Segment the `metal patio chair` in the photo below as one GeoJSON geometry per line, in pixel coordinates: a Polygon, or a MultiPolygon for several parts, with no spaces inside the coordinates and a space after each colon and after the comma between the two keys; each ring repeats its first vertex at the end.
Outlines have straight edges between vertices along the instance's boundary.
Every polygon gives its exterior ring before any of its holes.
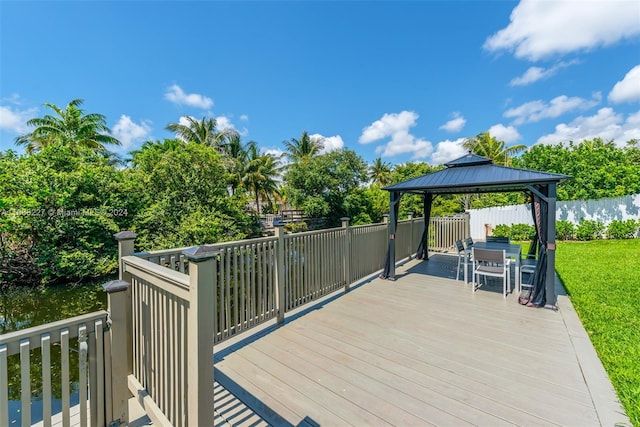
{"type": "Polygon", "coordinates": [[[472,292],[475,292],[481,285],[479,281],[480,276],[485,276],[485,284],[487,276],[494,277],[501,277],[503,280],[503,297],[506,298],[507,294],[511,290],[510,267],[511,261],[506,255],[505,250],[498,250],[475,248],[472,247],[473,269],[472,292]]]}

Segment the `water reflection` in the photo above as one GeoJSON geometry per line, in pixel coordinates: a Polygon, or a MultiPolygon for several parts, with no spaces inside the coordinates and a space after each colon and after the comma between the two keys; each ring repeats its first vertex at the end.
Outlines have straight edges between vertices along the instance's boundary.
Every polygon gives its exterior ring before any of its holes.
{"type": "MultiPolygon", "coordinates": [[[[10,286],[0,286],[0,334],[6,333],[52,322],[99,310],[106,309],[106,295],[101,286],[110,278],[102,281],[78,286],[58,286],[37,288],[10,286]]],[[[19,355],[14,355],[8,358],[9,394],[9,425],[21,425],[20,400],[20,366],[19,355]]],[[[32,424],[42,420],[42,361],[40,349],[30,351],[31,363],[31,388],[32,392],[31,411],[32,424]]],[[[54,397],[52,404],[53,413],[62,409],[59,399],[61,395],[60,362],[60,347],[53,344],[51,351],[52,392],[54,397]]],[[[74,393],[71,397],[71,404],[78,403],[77,383],[78,373],[78,358],[70,357],[71,389],[74,393]]],[[[77,340],[70,340],[71,348],[77,348],[77,340]]]]}

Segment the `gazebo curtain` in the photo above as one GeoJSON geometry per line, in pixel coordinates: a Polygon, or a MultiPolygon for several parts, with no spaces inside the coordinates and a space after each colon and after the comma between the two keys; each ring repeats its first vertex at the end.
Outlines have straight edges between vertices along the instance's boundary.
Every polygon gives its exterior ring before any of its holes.
{"type": "Polygon", "coordinates": [[[537,262],[532,281],[532,290],[528,300],[522,302],[528,305],[543,306],[546,301],[546,282],[547,262],[546,245],[548,241],[548,203],[536,194],[532,194],[532,213],[536,234],[529,250],[530,255],[535,254],[537,248],[537,262]]]}
{"type": "Polygon", "coordinates": [[[384,269],[380,276],[382,278],[395,278],[395,235],[397,227],[400,200],[402,193],[396,192],[391,192],[390,195],[391,214],[390,223],[390,231],[387,254],[384,263],[384,269]]]}
{"type": "Polygon", "coordinates": [[[431,211],[433,199],[433,193],[424,193],[423,198],[423,210],[424,228],[416,254],[416,259],[428,260],[428,243],[429,227],[431,211]]]}

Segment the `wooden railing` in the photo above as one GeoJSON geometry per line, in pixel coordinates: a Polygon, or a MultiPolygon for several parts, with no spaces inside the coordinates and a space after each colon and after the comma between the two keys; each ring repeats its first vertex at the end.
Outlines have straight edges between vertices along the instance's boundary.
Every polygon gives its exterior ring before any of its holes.
{"type": "MultiPolygon", "coordinates": [[[[8,424],[8,375],[9,357],[20,357],[23,426],[31,423],[30,412],[31,386],[29,382],[31,351],[40,347],[45,423],[51,418],[51,372],[48,361],[52,348],[63,352],[62,380],[63,422],[69,418],[69,376],[70,340],[77,339],[81,425],[105,425],[128,422],[127,398],[130,390],[144,407],[155,425],[211,425],[213,418],[213,345],[270,320],[284,321],[286,313],[341,289],[348,291],[351,284],[380,271],[383,267],[389,237],[386,223],[351,227],[345,217],[341,228],[286,235],[282,227],[277,227],[275,237],[271,237],[190,248],[182,248],[133,254],[135,233],[119,232],[120,280],[104,285],[109,295],[109,315],[114,324],[109,330],[107,312],[98,312],[55,323],[0,336],[0,427],[8,424]],[[108,330],[107,340],[103,332],[108,330]]],[[[468,222],[463,218],[431,219],[430,250],[446,250],[458,239],[467,236],[468,222]]],[[[410,257],[417,247],[424,227],[422,218],[399,221],[395,235],[396,261],[410,257]]]]}
{"type": "Polygon", "coordinates": [[[468,214],[449,217],[434,217],[430,218],[429,231],[429,249],[436,251],[446,251],[453,250],[454,245],[456,240],[460,240],[470,236],[470,227],[468,214]]]}
{"type": "Polygon", "coordinates": [[[8,426],[8,386],[9,382],[8,369],[11,360],[15,357],[19,358],[20,384],[13,387],[19,387],[21,395],[21,426],[28,426],[32,425],[31,406],[32,393],[41,395],[43,421],[43,425],[51,425],[53,417],[52,410],[53,389],[59,389],[62,407],[61,422],[66,426],[70,425],[71,396],[73,379],[77,379],[77,388],[79,392],[79,420],[81,426],[101,426],[106,424],[107,416],[105,404],[105,390],[111,390],[111,385],[104,382],[110,377],[105,375],[105,367],[110,366],[109,353],[104,353],[105,341],[105,331],[108,326],[107,311],[97,312],[1,335],[0,336],[0,426],[8,426]],[[41,368],[41,389],[34,390],[32,386],[32,358],[41,368]],[[60,352],[60,372],[52,372],[52,352],[60,352]],[[60,383],[53,384],[53,378],[60,378],[60,383]],[[74,373],[70,372],[73,366],[78,370],[74,373]]]}

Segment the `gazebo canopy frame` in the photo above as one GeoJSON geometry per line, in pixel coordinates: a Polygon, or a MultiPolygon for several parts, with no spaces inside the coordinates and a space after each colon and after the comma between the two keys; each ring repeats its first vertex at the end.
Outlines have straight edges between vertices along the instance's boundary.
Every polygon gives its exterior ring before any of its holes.
{"type": "Polygon", "coordinates": [[[533,279],[533,290],[529,296],[528,305],[556,308],[557,297],[555,291],[555,244],[556,192],[558,183],[572,177],[565,175],[514,168],[496,165],[488,158],[469,153],[464,156],[445,164],[445,169],[383,188],[390,192],[390,211],[389,242],[385,266],[381,277],[394,280],[395,276],[395,238],[400,198],[406,193],[423,195],[424,204],[424,231],[415,257],[428,261],[428,229],[432,203],[435,197],[442,194],[463,194],[523,191],[532,197],[532,213],[536,231],[536,236],[528,253],[537,255],[538,260],[533,279]]]}

